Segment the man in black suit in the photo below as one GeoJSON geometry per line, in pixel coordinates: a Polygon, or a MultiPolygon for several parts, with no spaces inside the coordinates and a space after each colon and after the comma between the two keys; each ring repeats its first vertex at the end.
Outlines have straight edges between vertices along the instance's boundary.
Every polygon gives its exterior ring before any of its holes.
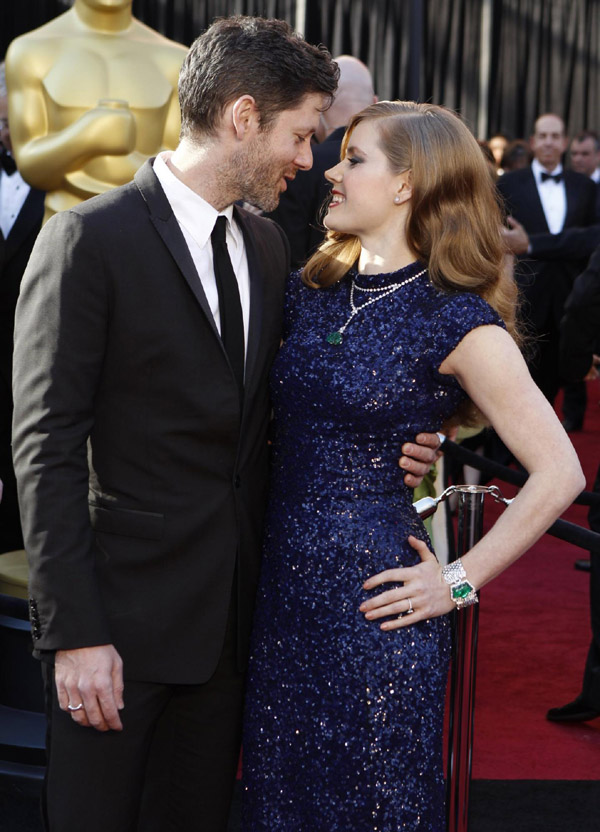
{"type": "MultiPolygon", "coordinates": [[[[572,292],[567,301],[561,327],[561,371],[567,379],[587,379],[598,378],[598,368],[600,360],[594,353],[597,346],[600,329],[600,245],[592,257],[586,270],[576,279],[572,292]]],[[[548,720],[558,722],[580,722],[600,717],[600,550],[590,551],[591,568],[590,583],[590,598],[592,638],[586,662],[581,692],[573,701],[563,706],[550,709],[547,714],[548,720]]],[[[600,533],[600,508],[592,506],[589,512],[589,523],[592,530],[600,533]]],[[[599,466],[594,486],[594,492],[600,495],[600,470],[599,466]]]]}
{"type": "Polygon", "coordinates": [[[241,198],[273,210],[288,180],[311,163],[310,139],[336,88],[337,69],[326,50],[307,45],[282,22],[234,17],[217,22],[194,43],[183,65],[179,87],[183,131],[178,149],[142,166],[133,182],[55,216],[43,228],[24,278],[17,314],[14,385],[14,456],[30,570],[31,618],[36,650],[45,659],[50,731],[45,817],[48,830],[122,832],[136,828],[143,789],[168,792],[168,819],[162,828],[224,830],[238,760],[243,676],[259,562],[261,530],[267,475],[268,368],[280,342],[283,289],[289,250],[278,226],[233,206],[241,198]],[[167,768],[156,782],[146,783],[145,769],[155,727],[163,719],[172,729],[167,768]]]}
{"type": "Polygon", "coordinates": [[[321,121],[317,135],[320,143],[313,148],[313,165],[310,170],[300,171],[282,195],[278,207],[268,215],[283,228],[290,244],[292,268],[296,269],[302,266],[323,240],[325,232],[322,221],[331,186],[325,178],[324,173],[339,162],[341,146],[347,123],[353,115],[376,100],[371,75],[364,63],[349,55],[342,55],[335,59],[340,71],[338,89],[331,107],[321,115],[321,121]]]}
{"type": "Polygon", "coordinates": [[[42,221],[44,194],[38,190],[30,188],[17,171],[13,157],[8,120],[8,106],[4,67],[4,63],[0,63],[0,480],[4,485],[3,497],[0,503],[0,553],[22,548],[23,544],[11,448],[12,397],[11,388],[14,316],[22,276],[42,221]]]}
{"type": "MultiPolygon", "coordinates": [[[[499,179],[498,187],[510,215],[523,225],[530,235],[544,233],[557,234],[567,228],[588,226],[594,223],[596,191],[594,183],[583,175],[563,169],[561,159],[567,145],[563,120],[554,114],[544,114],[537,119],[531,142],[534,158],[530,167],[505,174],[499,179]]],[[[516,272],[525,300],[524,317],[530,324],[537,341],[537,353],[530,366],[533,378],[552,403],[559,388],[558,359],[559,325],[565,303],[574,278],[584,265],[578,260],[559,257],[543,260],[531,259],[531,255],[518,261],[516,272]]]]}
{"type": "Polygon", "coordinates": [[[287,182],[311,164],[311,137],[336,88],[337,68],[326,50],[306,45],[284,22],[235,17],[216,21],[193,45],[182,67],[179,88],[183,130],[178,148],[144,164],[133,182],[54,216],[41,231],[23,282],[16,325],[14,451],[30,572],[30,612],[36,651],[44,661],[49,714],[49,760],[44,806],[49,832],[147,832],[151,829],[220,831],[225,829],[239,752],[243,682],[259,561],[267,476],[268,370],[280,342],[283,290],[288,264],[288,245],[279,226],[233,205],[241,199],[273,211],[287,182]]]}
{"type": "MultiPolygon", "coordinates": [[[[598,185],[600,178],[600,142],[597,135],[593,131],[585,130],[574,136],[571,142],[568,155],[570,169],[589,177],[596,185],[596,209],[597,219],[600,219],[600,189],[598,185]]],[[[564,417],[563,424],[568,431],[578,430],[582,428],[587,404],[587,391],[586,384],[581,381],[569,382],[564,386],[563,413],[564,417]]]]}

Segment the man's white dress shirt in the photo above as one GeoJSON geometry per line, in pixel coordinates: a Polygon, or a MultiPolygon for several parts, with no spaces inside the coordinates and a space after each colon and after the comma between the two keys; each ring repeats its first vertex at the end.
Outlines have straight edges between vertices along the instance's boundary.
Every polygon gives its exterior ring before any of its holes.
{"type": "Polygon", "coordinates": [[[558,183],[552,180],[541,181],[542,172],[548,173],[552,175],[563,174],[563,168],[561,164],[551,171],[545,169],[535,158],[531,166],[547,223],[550,233],[557,234],[563,230],[567,211],[567,204],[564,177],[558,183]]]}
{"type": "Polygon", "coordinates": [[[9,177],[3,169],[0,172],[0,229],[4,238],[6,239],[20,212],[30,191],[30,187],[22,178],[17,170],[9,177]]]}
{"type": "Polygon", "coordinates": [[[167,160],[171,155],[171,151],[165,151],[156,157],[153,166],[154,171],[163,189],[181,229],[194,263],[217,328],[221,332],[218,292],[214,272],[211,236],[217,217],[223,214],[227,219],[226,242],[233,268],[238,284],[244,326],[245,346],[247,350],[250,308],[250,285],[249,272],[242,231],[233,218],[233,208],[232,204],[219,212],[178,178],[168,166],[167,160]]]}

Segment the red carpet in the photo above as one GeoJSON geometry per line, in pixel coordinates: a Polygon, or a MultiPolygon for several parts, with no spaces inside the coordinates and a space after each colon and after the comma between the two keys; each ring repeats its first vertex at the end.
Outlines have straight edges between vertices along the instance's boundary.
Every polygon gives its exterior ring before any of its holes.
{"type": "MultiPolygon", "coordinates": [[[[546,535],[512,567],[482,591],[476,701],[473,776],[478,779],[582,780],[600,779],[600,720],[571,726],[556,725],[545,720],[547,708],[566,704],[579,693],[590,636],[588,588],[590,574],[574,570],[573,560],[587,556],[586,552],[550,536],[546,535]]],[[[600,381],[588,385],[588,407],[583,431],[571,435],[586,475],[588,490],[592,486],[600,458],[600,381]]],[[[574,506],[564,515],[565,519],[587,527],[587,508],[574,506]]],[[[486,525],[492,522],[503,508],[488,498],[486,502],[486,525]]],[[[504,496],[512,496],[515,491],[501,484],[504,496]]]]}

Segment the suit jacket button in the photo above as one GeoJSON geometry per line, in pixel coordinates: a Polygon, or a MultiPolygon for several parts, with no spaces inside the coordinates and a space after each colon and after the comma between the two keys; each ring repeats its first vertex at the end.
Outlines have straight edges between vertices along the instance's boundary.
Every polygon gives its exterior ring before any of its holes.
{"type": "Polygon", "coordinates": [[[239,475],[237,475],[234,480],[234,485],[236,489],[239,489],[241,486],[241,479],[239,475]]]}

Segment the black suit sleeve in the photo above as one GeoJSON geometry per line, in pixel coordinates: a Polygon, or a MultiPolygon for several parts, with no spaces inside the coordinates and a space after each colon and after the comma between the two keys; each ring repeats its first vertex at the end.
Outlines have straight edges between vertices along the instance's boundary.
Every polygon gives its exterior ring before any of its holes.
{"type": "Polygon", "coordinates": [[[580,259],[589,257],[600,244],[600,225],[592,225],[588,227],[567,229],[558,234],[530,234],[531,256],[537,259],[580,259]]]}
{"type": "Polygon", "coordinates": [[[574,380],[583,378],[590,369],[600,330],[600,246],[592,257],[586,270],[576,279],[571,293],[565,305],[565,313],[561,322],[560,363],[561,374],[565,379],[574,380]]]}
{"type": "Polygon", "coordinates": [[[30,590],[36,647],[44,651],[102,644],[111,642],[94,574],[93,536],[88,509],[88,487],[87,440],[93,425],[93,406],[104,355],[108,323],[109,300],[104,277],[103,253],[93,232],[86,230],[84,218],[76,213],[64,211],[50,220],[40,233],[23,280],[16,318],[13,387],[15,406],[13,424],[14,463],[18,481],[25,543],[30,565],[30,590]]]}

